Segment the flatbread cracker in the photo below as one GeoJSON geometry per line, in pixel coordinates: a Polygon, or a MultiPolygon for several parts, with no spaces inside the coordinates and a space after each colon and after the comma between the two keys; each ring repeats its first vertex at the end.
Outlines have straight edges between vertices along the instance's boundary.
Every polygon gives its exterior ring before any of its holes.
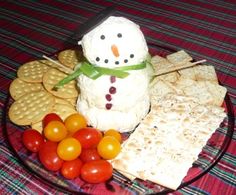
{"type": "Polygon", "coordinates": [[[179,76],[180,74],[180,79],[187,79],[196,80],[196,75],[194,69],[194,67],[190,67],[192,68],[187,68],[180,70],[178,70],[179,76]]]}
{"type": "Polygon", "coordinates": [[[226,87],[221,86],[216,83],[212,83],[211,81],[203,81],[208,91],[212,96],[212,105],[221,106],[223,102],[227,91],[226,87]]]}
{"type": "Polygon", "coordinates": [[[177,80],[176,87],[181,89],[185,95],[198,98],[200,104],[209,104],[219,106],[221,106],[224,100],[224,98],[226,94],[226,88],[210,81],[196,81],[189,79],[183,80],[185,79],[182,79],[178,81],[177,80]]]}
{"type": "Polygon", "coordinates": [[[218,81],[216,72],[214,66],[206,65],[201,65],[193,67],[193,70],[195,74],[195,79],[198,81],[207,80],[205,81],[210,81],[214,82],[218,84],[218,81]]]}
{"type": "Polygon", "coordinates": [[[120,170],[118,170],[121,174],[127,178],[132,181],[135,179],[136,179],[136,177],[128,173],[124,172],[120,170]]]}
{"type": "Polygon", "coordinates": [[[179,78],[180,76],[178,72],[176,70],[175,72],[171,72],[167,74],[156,76],[156,80],[157,79],[165,81],[172,83],[176,82],[179,78]]]}
{"type": "Polygon", "coordinates": [[[160,75],[169,71],[172,71],[174,67],[174,64],[171,63],[166,59],[160,56],[156,55],[157,56],[153,56],[151,59],[151,63],[153,67],[154,71],[154,75],[160,75]]]}
{"type": "Polygon", "coordinates": [[[203,62],[205,62],[205,60],[203,60],[195,62],[190,62],[192,61],[192,57],[183,50],[180,50],[180,51],[173,53],[169,55],[165,58],[162,57],[157,55],[152,57],[151,59],[151,63],[153,67],[154,71],[154,75],[162,75],[173,72],[179,70],[185,69],[191,67],[196,66],[196,64],[200,64],[203,62]]]}
{"type": "Polygon", "coordinates": [[[195,80],[187,78],[180,77],[173,85],[179,89],[182,90],[187,87],[190,87],[196,84],[197,82],[195,80]]]}
{"type": "Polygon", "coordinates": [[[193,67],[184,69],[183,70],[179,70],[178,72],[181,78],[191,79],[197,81],[201,81],[205,80],[207,81],[211,81],[218,84],[218,81],[216,73],[214,67],[209,65],[198,65],[193,67]]]}
{"type": "Polygon", "coordinates": [[[193,60],[192,57],[183,50],[180,50],[180,51],[167,55],[166,57],[169,62],[176,65],[180,64],[184,64],[189,62],[193,60]]]}
{"type": "Polygon", "coordinates": [[[188,62],[188,63],[176,65],[174,63],[172,66],[159,68],[158,66],[155,68],[156,72],[155,70],[154,75],[159,76],[157,75],[162,75],[173,72],[179,70],[180,70],[191,67],[195,66],[195,64],[190,62],[188,62]]]}
{"type": "Polygon", "coordinates": [[[207,106],[199,104],[197,98],[178,95],[168,94],[162,98],[160,102],[153,106],[150,112],[130,136],[123,148],[121,152],[112,162],[114,168],[144,180],[148,180],[172,189],[177,189],[185,175],[186,175],[193,162],[197,159],[199,153],[201,152],[202,148],[223,119],[226,116],[222,108],[210,105],[207,106]],[[190,141],[188,136],[190,136],[193,135],[190,141]]]}
{"type": "Polygon", "coordinates": [[[157,78],[155,78],[152,82],[150,86],[150,88],[149,93],[150,91],[150,97],[151,105],[155,104],[157,102],[165,96],[166,94],[171,93],[176,94],[179,92],[173,87],[175,86],[171,86],[171,84],[165,81],[161,80],[160,80],[157,78]]]}

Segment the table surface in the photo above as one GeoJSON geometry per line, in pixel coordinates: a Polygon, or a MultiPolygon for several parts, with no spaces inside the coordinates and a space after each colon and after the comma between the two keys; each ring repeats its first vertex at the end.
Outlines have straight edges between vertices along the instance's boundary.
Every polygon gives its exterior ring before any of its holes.
{"type": "MultiPolygon", "coordinates": [[[[101,0],[92,0],[88,1],[80,0],[57,0],[53,1],[41,0],[16,1],[6,0],[7,1],[0,1],[0,107],[0,120],[2,121],[4,108],[9,86],[12,80],[16,78],[16,72],[19,66],[31,60],[41,59],[43,55],[50,55],[65,48],[65,42],[73,33],[77,27],[103,9],[108,6],[115,5],[117,10],[115,15],[126,17],[139,24],[148,42],[163,45],[174,48],[177,50],[183,49],[191,55],[197,60],[206,59],[208,63],[215,67],[220,83],[227,88],[230,99],[234,107],[233,109],[235,114],[236,98],[236,4],[235,0],[196,0],[192,1],[186,0],[155,0],[157,1],[143,0],[134,1],[128,0],[121,1],[101,0]]],[[[3,127],[1,125],[0,136],[0,194],[48,194],[63,193],[58,190],[49,186],[27,171],[9,149],[2,131],[3,127]]],[[[236,194],[236,130],[234,127],[234,135],[226,152],[215,166],[210,171],[193,183],[172,193],[175,194],[236,194]]],[[[125,192],[127,194],[136,194],[133,190],[125,192]]],[[[96,194],[105,194],[102,192],[96,192],[96,194]]]]}

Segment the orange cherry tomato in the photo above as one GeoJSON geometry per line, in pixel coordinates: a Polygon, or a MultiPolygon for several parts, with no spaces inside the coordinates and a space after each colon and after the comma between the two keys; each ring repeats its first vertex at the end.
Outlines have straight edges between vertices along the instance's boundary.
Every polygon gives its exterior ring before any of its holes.
{"type": "Polygon", "coordinates": [[[62,166],[61,170],[61,174],[67,179],[74,179],[79,176],[81,172],[81,168],[83,164],[83,163],[78,157],[77,159],[70,161],[65,161],[62,166]]]}
{"type": "Polygon", "coordinates": [[[94,128],[88,127],[84,128],[83,128],[74,133],[73,136],[75,138],[81,143],[82,147],[83,148],[87,149],[92,148],[96,148],[96,147],[101,139],[102,137],[102,133],[98,130],[94,128]]]}
{"type": "Polygon", "coordinates": [[[43,119],[42,124],[43,122],[43,127],[46,127],[49,122],[54,121],[58,121],[63,122],[63,121],[60,116],[55,113],[50,113],[46,115],[43,119]]]}
{"type": "Polygon", "coordinates": [[[111,178],[112,176],[113,169],[112,164],[105,160],[94,160],[96,161],[91,161],[84,164],[81,169],[81,178],[85,181],[89,183],[99,183],[104,182],[111,178]]]}
{"type": "Polygon", "coordinates": [[[61,141],[58,145],[57,149],[57,153],[60,158],[66,161],[74,160],[75,159],[80,155],[81,151],[81,146],[80,142],[76,139],[71,137],[72,138],[66,138],[61,141]]]}
{"type": "Polygon", "coordinates": [[[114,158],[120,153],[121,149],[121,145],[119,141],[115,138],[111,136],[106,136],[102,138],[97,147],[98,152],[101,157],[107,160],[113,159],[114,158]]]}
{"type": "Polygon", "coordinates": [[[114,129],[110,129],[106,131],[105,130],[104,136],[111,136],[115,138],[121,143],[122,139],[120,132],[119,132],[114,129]]]}
{"type": "Polygon", "coordinates": [[[58,142],[65,138],[67,135],[67,130],[65,126],[62,122],[58,121],[52,121],[48,123],[46,127],[45,127],[43,131],[44,135],[47,139],[51,141],[58,142]]]}
{"type": "Polygon", "coordinates": [[[70,133],[73,133],[81,129],[81,128],[85,128],[87,126],[87,122],[85,118],[81,114],[77,113],[76,113],[74,114],[73,114],[67,117],[64,122],[67,129],[70,133]]]}

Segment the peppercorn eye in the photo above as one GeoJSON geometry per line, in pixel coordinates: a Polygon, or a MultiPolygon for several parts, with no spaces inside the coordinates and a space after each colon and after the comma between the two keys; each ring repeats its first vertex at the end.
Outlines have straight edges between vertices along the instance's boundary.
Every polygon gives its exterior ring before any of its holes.
{"type": "Polygon", "coordinates": [[[119,32],[117,35],[118,38],[121,38],[122,36],[121,32],[120,34],[119,32]]]}
{"type": "Polygon", "coordinates": [[[100,37],[103,41],[105,39],[105,35],[101,35],[100,37]]]}

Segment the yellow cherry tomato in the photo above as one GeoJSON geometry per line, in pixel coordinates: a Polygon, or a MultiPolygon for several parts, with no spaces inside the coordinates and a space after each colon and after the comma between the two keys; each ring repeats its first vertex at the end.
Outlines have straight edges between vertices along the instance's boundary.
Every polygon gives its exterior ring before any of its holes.
{"type": "Polygon", "coordinates": [[[122,139],[120,132],[119,132],[114,129],[111,129],[107,130],[104,134],[104,136],[111,136],[115,138],[121,143],[122,139]]]}
{"type": "Polygon", "coordinates": [[[45,137],[49,140],[54,142],[58,142],[65,138],[67,135],[67,130],[64,124],[60,121],[52,121],[50,122],[46,125],[46,126],[43,131],[45,137]]]}
{"type": "Polygon", "coordinates": [[[82,128],[85,128],[87,126],[87,122],[85,118],[85,117],[78,113],[74,113],[76,114],[73,114],[67,117],[64,122],[67,129],[70,133],[73,133],[77,131],[82,128]]]}
{"type": "Polygon", "coordinates": [[[120,153],[121,149],[121,145],[119,141],[115,138],[111,136],[106,136],[102,138],[97,147],[97,150],[100,156],[104,159],[109,160],[114,158],[120,153]]]}
{"type": "Polygon", "coordinates": [[[80,155],[81,151],[81,146],[80,142],[76,139],[71,137],[72,138],[66,138],[61,141],[58,145],[57,149],[57,153],[60,158],[66,161],[74,160],[75,159],[80,155]]]}

